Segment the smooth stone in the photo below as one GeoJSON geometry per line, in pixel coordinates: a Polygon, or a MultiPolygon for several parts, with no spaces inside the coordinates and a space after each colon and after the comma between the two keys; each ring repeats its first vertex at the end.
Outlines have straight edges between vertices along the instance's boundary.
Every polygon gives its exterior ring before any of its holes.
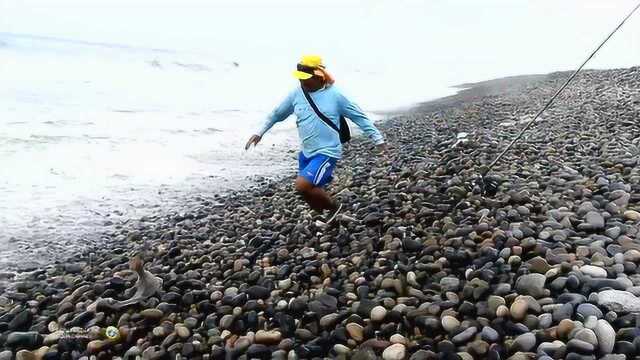
{"type": "Polygon", "coordinates": [[[51,333],[45,336],[43,342],[44,345],[52,345],[58,343],[58,342],[65,334],[66,333],[62,330],[58,330],[56,331],[51,333]]]}
{"type": "Polygon", "coordinates": [[[503,297],[494,295],[490,295],[487,299],[487,304],[491,313],[494,314],[497,310],[497,308],[501,305],[506,305],[506,301],[503,297]]]}
{"type": "Polygon", "coordinates": [[[379,305],[375,307],[371,310],[371,312],[370,317],[372,321],[380,322],[384,320],[387,314],[387,309],[384,307],[379,305]]]}
{"type": "Polygon", "coordinates": [[[590,211],[586,214],[585,219],[590,226],[591,230],[597,230],[604,229],[605,225],[605,221],[603,216],[599,213],[595,211],[590,211]]]}
{"type": "Polygon", "coordinates": [[[554,340],[553,342],[544,342],[539,345],[537,349],[538,352],[542,351],[543,352],[551,356],[555,356],[556,352],[561,351],[566,348],[566,345],[562,342],[558,340],[554,340]]]}
{"type": "Polygon", "coordinates": [[[600,360],[626,360],[626,356],[622,354],[608,354],[606,355],[601,357],[600,360]]]}
{"type": "Polygon", "coordinates": [[[445,331],[450,332],[454,331],[460,327],[460,321],[456,319],[456,318],[452,316],[446,315],[441,320],[442,326],[445,331]]]}
{"type": "Polygon", "coordinates": [[[637,249],[632,249],[625,252],[623,253],[625,254],[620,254],[622,259],[619,263],[623,263],[625,261],[633,262],[635,263],[640,262],[640,251],[636,250],[637,249]]]}
{"type": "Polygon", "coordinates": [[[630,342],[626,341],[617,341],[615,344],[614,352],[629,355],[629,358],[636,353],[636,348],[634,344],[630,342]]]}
{"type": "Polygon", "coordinates": [[[346,325],[346,329],[351,338],[357,341],[361,341],[363,340],[364,328],[360,325],[356,323],[350,323],[346,325]]]}
{"type": "Polygon", "coordinates": [[[419,350],[414,353],[413,353],[409,359],[410,360],[427,360],[431,359],[431,355],[428,351],[424,350],[419,350]]]}
{"type": "Polygon", "coordinates": [[[568,341],[567,345],[568,349],[572,349],[584,354],[592,353],[595,349],[594,345],[584,341],[575,338],[568,341]]]}
{"type": "Polygon", "coordinates": [[[343,355],[346,356],[350,354],[351,353],[351,349],[348,347],[344,345],[340,344],[336,344],[333,346],[333,350],[339,355],[343,355]]]}
{"type": "Polygon", "coordinates": [[[510,315],[510,310],[505,305],[501,305],[497,308],[496,312],[496,316],[500,318],[504,318],[510,315]]]}
{"type": "Polygon", "coordinates": [[[444,291],[450,291],[454,292],[459,290],[460,285],[460,281],[461,280],[456,277],[445,277],[440,280],[440,286],[442,287],[444,291]]]}
{"type": "Polygon", "coordinates": [[[27,331],[32,321],[33,317],[32,313],[27,309],[26,309],[15,315],[15,317],[8,323],[8,329],[12,331],[27,331]]]}
{"type": "Polygon", "coordinates": [[[526,316],[527,315],[527,311],[529,307],[528,303],[525,300],[519,299],[515,301],[514,301],[512,305],[511,304],[510,312],[513,319],[519,321],[523,320],[526,316]]]}
{"type": "Polygon", "coordinates": [[[249,346],[249,347],[246,354],[249,359],[257,358],[258,359],[271,358],[271,352],[270,348],[264,345],[260,344],[253,344],[249,346]]]}
{"type": "Polygon", "coordinates": [[[392,344],[396,344],[397,343],[406,345],[408,344],[408,340],[403,336],[399,334],[393,334],[389,339],[389,340],[392,344]]]}
{"type": "Polygon", "coordinates": [[[401,344],[393,344],[385,349],[383,352],[382,356],[384,360],[404,360],[406,356],[406,349],[405,345],[401,344]]]}
{"type": "Polygon", "coordinates": [[[601,310],[596,306],[592,304],[588,303],[583,303],[577,306],[576,312],[586,318],[590,316],[594,316],[599,319],[603,317],[603,314],[601,310]]]}
{"type": "Polygon", "coordinates": [[[151,321],[159,321],[164,315],[162,311],[154,308],[155,309],[146,309],[140,312],[140,315],[144,318],[151,321]]]}
{"type": "Polygon", "coordinates": [[[164,358],[167,354],[167,353],[162,347],[158,346],[151,346],[147,348],[142,352],[142,358],[146,360],[146,359],[153,360],[158,360],[164,358]]]}
{"type": "Polygon", "coordinates": [[[551,267],[544,258],[540,257],[541,256],[537,256],[527,261],[527,263],[529,266],[530,271],[537,273],[544,274],[551,269],[551,267]]]}
{"type": "Polygon", "coordinates": [[[141,350],[137,346],[133,346],[127,350],[124,355],[124,358],[127,359],[131,358],[135,358],[141,354],[141,350]]]}
{"type": "Polygon", "coordinates": [[[553,319],[552,314],[546,313],[545,313],[538,316],[538,320],[539,326],[542,329],[546,329],[550,327],[553,323],[553,319]]]}
{"type": "Polygon", "coordinates": [[[230,329],[232,325],[234,320],[234,316],[230,314],[228,314],[221,317],[219,324],[220,328],[224,330],[229,329],[230,329]]]}
{"type": "Polygon", "coordinates": [[[250,299],[268,299],[271,293],[270,292],[267,288],[260,286],[255,285],[250,287],[245,291],[247,295],[248,295],[250,299]]]}
{"type": "Polygon", "coordinates": [[[587,299],[584,295],[580,294],[572,293],[563,293],[558,296],[558,302],[563,303],[569,303],[575,305],[577,305],[583,303],[587,301],[587,299]]]}
{"type": "Polygon", "coordinates": [[[92,340],[94,341],[90,341],[87,345],[87,351],[91,354],[96,354],[104,350],[111,345],[111,341],[101,340],[92,340]]]}
{"type": "Polygon", "coordinates": [[[308,304],[309,310],[316,313],[321,317],[328,314],[337,312],[337,299],[334,297],[326,294],[322,294],[318,296],[308,304]]]}
{"type": "Polygon", "coordinates": [[[629,292],[618,290],[605,290],[598,293],[597,300],[599,305],[606,308],[611,311],[620,312],[640,312],[640,299],[629,292]]]}
{"type": "Polygon", "coordinates": [[[38,360],[39,358],[32,352],[28,350],[19,350],[16,354],[16,360],[38,360]]]}
{"type": "Polygon", "coordinates": [[[600,267],[591,265],[585,265],[579,268],[579,269],[583,274],[598,278],[607,278],[607,271],[604,269],[600,267]]]}
{"type": "Polygon", "coordinates": [[[564,359],[565,360],[596,360],[596,357],[593,355],[588,355],[580,354],[573,352],[569,352],[564,359]]]}
{"type": "Polygon", "coordinates": [[[532,353],[516,352],[516,353],[509,357],[507,360],[532,360],[537,359],[537,358],[536,354],[532,353]]]}
{"type": "Polygon", "coordinates": [[[529,352],[531,350],[535,347],[537,342],[536,337],[533,333],[525,333],[515,338],[514,342],[514,346],[516,346],[518,350],[525,352],[529,352]]]}
{"type": "Polygon", "coordinates": [[[4,345],[14,348],[17,347],[24,347],[28,349],[33,349],[39,346],[43,343],[44,338],[40,334],[36,332],[13,332],[8,334],[6,341],[4,345]]]}
{"type": "Polygon", "coordinates": [[[467,348],[468,348],[470,353],[475,355],[479,357],[481,357],[485,356],[488,352],[490,348],[490,344],[482,340],[476,340],[468,344],[467,348]]]}
{"type": "Polygon", "coordinates": [[[562,339],[564,339],[568,338],[569,334],[575,327],[575,325],[573,321],[568,319],[564,319],[558,324],[557,329],[558,336],[562,339]]]}
{"type": "Polygon", "coordinates": [[[351,358],[351,360],[377,360],[378,358],[375,353],[371,348],[368,347],[364,348],[357,349],[351,358]]]}
{"type": "Polygon", "coordinates": [[[274,330],[268,331],[262,330],[258,330],[255,334],[255,340],[254,338],[255,343],[269,345],[278,344],[282,339],[282,334],[278,331],[274,330]]]}
{"type": "Polygon", "coordinates": [[[326,328],[333,327],[337,322],[341,315],[333,313],[335,314],[329,314],[324,316],[320,319],[319,323],[321,327],[326,328]]]}
{"type": "Polygon", "coordinates": [[[493,292],[495,294],[494,295],[502,297],[510,293],[511,291],[511,284],[507,283],[499,283],[501,284],[497,284],[493,292]]]}
{"type": "Polygon", "coordinates": [[[613,328],[607,321],[600,319],[597,324],[596,328],[594,330],[596,336],[598,340],[598,345],[601,353],[606,354],[612,353],[615,345],[616,334],[613,328]]]}
{"type": "Polygon", "coordinates": [[[500,337],[499,333],[494,329],[493,328],[488,326],[484,326],[482,329],[481,334],[481,338],[486,341],[490,343],[494,343],[498,341],[500,337]]]}
{"type": "Polygon", "coordinates": [[[599,346],[598,345],[598,340],[595,333],[591,330],[586,328],[584,329],[579,330],[574,334],[573,338],[576,339],[584,341],[591,344],[595,347],[599,346]]]}
{"type": "Polygon", "coordinates": [[[191,334],[190,335],[190,331],[186,326],[179,324],[180,325],[176,325],[174,330],[179,337],[183,339],[187,339],[191,334]]]}
{"type": "Polygon", "coordinates": [[[516,282],[516,291],[520,294],[526,295],[530,295],[536,298],[544,297],[549,292],[545,287],[546,277],[542,274],[533,273],[531,274],[521,275],[516,282]]]}
{"type": "Polygon", "coordinates": [[[594,316],[588,316],[584,321],[584,327],[589,329],[594,330],[596,327],[598,322],[598,318],[594,316]]]}
{"type": "Polygon", "coordinates": [[[627,220],[635,221],[639,221],[640,219],[640,212],[632,210],[628,210],[623,213],[623,217],[627,220]]]}
{"type": "Polygon", "coordinates": [[[477,332],[477,328],[475,327],[470,327],[452,338],[451,341],[456,344],[460,344],[468,342],[477,332]]]}
{"type": "Polygon", "coordinates": [[[565,319],[571,319],[574,312],[574,306],[570,303],[567,303],[563,304],[558,308],[554,310],[552,315],[555,322],[559,322],[565,319]]]}

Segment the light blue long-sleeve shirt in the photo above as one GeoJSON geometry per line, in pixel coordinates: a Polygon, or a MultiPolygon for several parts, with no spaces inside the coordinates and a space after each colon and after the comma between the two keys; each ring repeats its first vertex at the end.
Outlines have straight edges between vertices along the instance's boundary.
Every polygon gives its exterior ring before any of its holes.
{"type": "MultiPolygon", "coordinates": [[[[301,140],[303,153],[307,158],[320,154],[339,159],[342,154],[342,147],[338,133],[317,116],[299,86],[289,94],[284,100],[268,117],[258,135],[263,136],[275,123],[283,121],[293,113],[296,115],[298,132],[301,140]]],[[[359,107],[344,96],[334,85],[314,92],[308,92],[319,110],[339,128],[341,115],[349,119],[359,126],[362,131],[376,144],[380,144],[384,142],[383,136],[359,107]]]]}

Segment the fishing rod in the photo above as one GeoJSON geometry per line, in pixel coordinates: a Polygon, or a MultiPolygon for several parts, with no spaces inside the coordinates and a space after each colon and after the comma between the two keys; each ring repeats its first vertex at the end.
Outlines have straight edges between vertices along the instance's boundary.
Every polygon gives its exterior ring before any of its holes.
{"type": "Polygon", "coordinates": [[[484,194],[493,195],[497,192],[497,188],[499,185],[496,179],[488,179],[487,174],[498,162],[536,121],[543,112],[548,109],[559,95],[569,84],[571,82],[587,63],[623,25],[636,11],[640,6],[639,2],[633,9],[619,24],[600,44],[587,58],[580,66],[557,91],[536,115],[520,132],[502,152],[487,166],[482,169],[479,178],[477,178],[475,183],[480,186],[481,192],[484,194]]]}

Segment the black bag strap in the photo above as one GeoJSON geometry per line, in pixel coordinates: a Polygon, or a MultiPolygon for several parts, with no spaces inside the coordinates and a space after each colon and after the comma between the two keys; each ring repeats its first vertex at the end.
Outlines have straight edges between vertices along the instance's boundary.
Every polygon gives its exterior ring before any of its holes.
{"type": "Polygon", "coordinates": [[[302,90],[306,98],[310,104],[316,114],[329,126],[340,134],[340,129],[329,119],[322,113],[319,110],[309,94],[308,93],[303,87],[302,90]]]}

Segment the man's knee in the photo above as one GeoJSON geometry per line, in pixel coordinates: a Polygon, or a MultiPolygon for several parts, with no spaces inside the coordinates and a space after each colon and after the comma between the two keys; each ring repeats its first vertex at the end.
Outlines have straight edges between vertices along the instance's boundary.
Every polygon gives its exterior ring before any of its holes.
{"type": "Polygon", "coordinates": [[[300,193],[307,193],[313,189],[313,184],[303,177],[298,176],[296,179],[295,184],[296,191],[300,193]]]}

